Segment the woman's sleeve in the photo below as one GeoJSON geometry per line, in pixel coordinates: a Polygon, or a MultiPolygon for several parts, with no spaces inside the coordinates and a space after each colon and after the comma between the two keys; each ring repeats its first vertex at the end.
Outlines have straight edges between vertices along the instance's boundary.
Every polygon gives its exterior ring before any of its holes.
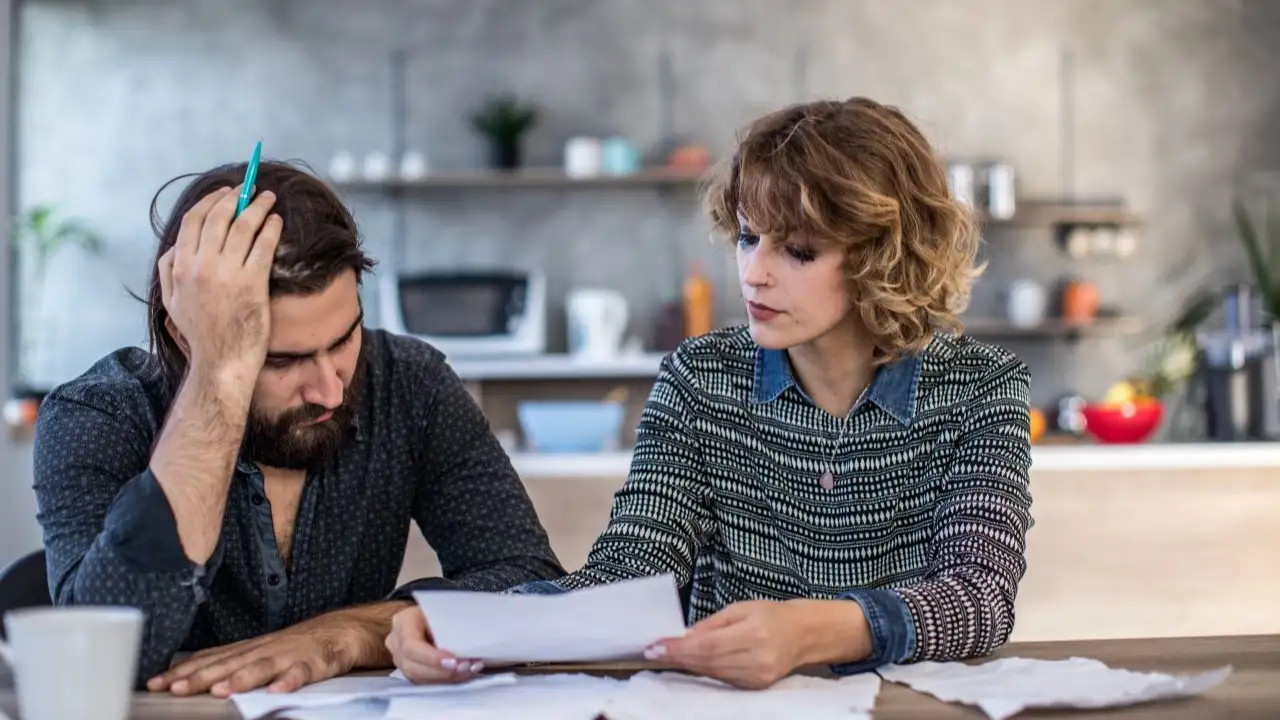
{"type": "Polygon", "coordinates": [[[1026,568],[1026,535],[1032,524],[1029,473],[1031,461],[1029,414],[1030,371],[1022,361],[1012,360],[988,373],[973,395],[934,516],[930,564],[924,581],[895,590],[904,600],[914,625],[914,648],[907,661],[948,661],[983,656],[1005,643],[1014,628],[1014,599],[1026,568]]]}

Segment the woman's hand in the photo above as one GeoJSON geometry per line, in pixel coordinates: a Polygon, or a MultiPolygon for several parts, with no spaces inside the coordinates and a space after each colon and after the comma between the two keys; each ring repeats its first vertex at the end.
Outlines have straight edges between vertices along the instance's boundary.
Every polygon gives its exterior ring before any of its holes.
{"type": "Polygon", "coordinates": [[[870,631],[858,603],[844,600],[794,600],[790,601],[747,601],[735,603],[692,626],[683,637],[659,641],[646,652],[647,659],[664,661],[698,674],[717,679],[739,688],[765,689],[802,666],[825,663],[850,662],[867,657],[871,651],[870,631]]]}
{"type": "Polygon", "coordinates": [[[413,683],[454,683],[471,679],[484,668],[481,661],[460,660],[449,653],[435,647],[425,616],[419,607],[414,606],[402,610],[393,617],[391,632],[387,636],[385,644],[392,655],[395,666],[413,683]]]}

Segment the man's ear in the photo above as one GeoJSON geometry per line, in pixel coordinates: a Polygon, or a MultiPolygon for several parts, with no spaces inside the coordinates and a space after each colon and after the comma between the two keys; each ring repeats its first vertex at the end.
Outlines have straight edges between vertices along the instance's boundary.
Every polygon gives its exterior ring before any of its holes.
{"type": "Polygon", "coordinates": [[[190,361],[190,349],[189,344],[174,323],[171,316],[166,315],[164,322],[166,330],[174,340],[185,357],[190,361]]]}

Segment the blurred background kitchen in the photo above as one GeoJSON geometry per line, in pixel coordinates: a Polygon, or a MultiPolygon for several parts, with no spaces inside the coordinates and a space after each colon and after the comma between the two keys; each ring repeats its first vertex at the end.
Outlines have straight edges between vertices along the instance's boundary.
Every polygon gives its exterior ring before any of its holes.
{"type": "MultiPolygon", "coordinates": [[[[1022,638],[1275,631],[1280,592],[1266,548],[1280,539],[1280,410],[1274,317],[1280,312],[1280,133],[1280,3],[1261,0],[610,0],[5,0],[6,57],[0,210],[14,217],[5,359],[11,391],[0,488],[0,565],[41,545],[30,486],[30,429],[41,394],[119,346],[145,343],[145,313],[127,291],[143,293],[154,254],[147,209],[156,189],[175,176],[246,158],[259,138],[270,158],[303,160],[336,185],[355,212],[379,266],[364,290],[368,323],[422,336],[446,350],[506,443],[567,567],[577,567],[606,518],[610,496],[625,477],[633,428],[662,356],[686,336],[745,321],[729,247],[712,243],[698,203],[698,177],[730,148],[736,130],[753,117],[795,100],[863,95],[902,107],[944,154],[953,191],[983,218],[985,273],[966,316],[970,333],[1013,349],[1033,370],[1036,517],[1017,630],[1022,638]]],[[[405,574],[431,572],[431,551],[416,541],[405,574]]]]}

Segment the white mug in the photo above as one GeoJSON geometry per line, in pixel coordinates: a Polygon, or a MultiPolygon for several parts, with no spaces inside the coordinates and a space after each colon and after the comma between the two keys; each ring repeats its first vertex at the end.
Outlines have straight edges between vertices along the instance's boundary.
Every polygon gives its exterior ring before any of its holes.
{"type": "Polygon", "coordinates": [[[1036,327],[1045,321],[1047,307],[1047,294],[1043,286],[1033,280],[1015,280],[1008,287],[1008,305],[1007,310],[1009,322],[1015,327],[1023,329],[1036,327]]]}
{"type": "Polygon", "coordinates": [[[564,151],[564,169],[567,176],[576,178],[597,176],[601,173],[603,160],[603,145],[601,140],[593,137],[580,136],[572,138],[566,143],[564,151]]]}
{"type": "Polygon", "coordinates": [[[20,716],[25,720],[60,720],[67,718],[93,717],[102,720],[127,720],[137,676],[137,665],[143,627],[143,612],[133,607],[72,606],[27,608],[9,611],[4,618],[8,644],[0,643],[0,654],[13,670],[20,716]]]}
{"type": "Polygon", "coordinates": [[[386,180],[390,175],[392,162],[389,156],[381,152],[375,151],[367,154],[364,160],[363,171],[364,179],[373,182],[378,182],[386,180]]]}

